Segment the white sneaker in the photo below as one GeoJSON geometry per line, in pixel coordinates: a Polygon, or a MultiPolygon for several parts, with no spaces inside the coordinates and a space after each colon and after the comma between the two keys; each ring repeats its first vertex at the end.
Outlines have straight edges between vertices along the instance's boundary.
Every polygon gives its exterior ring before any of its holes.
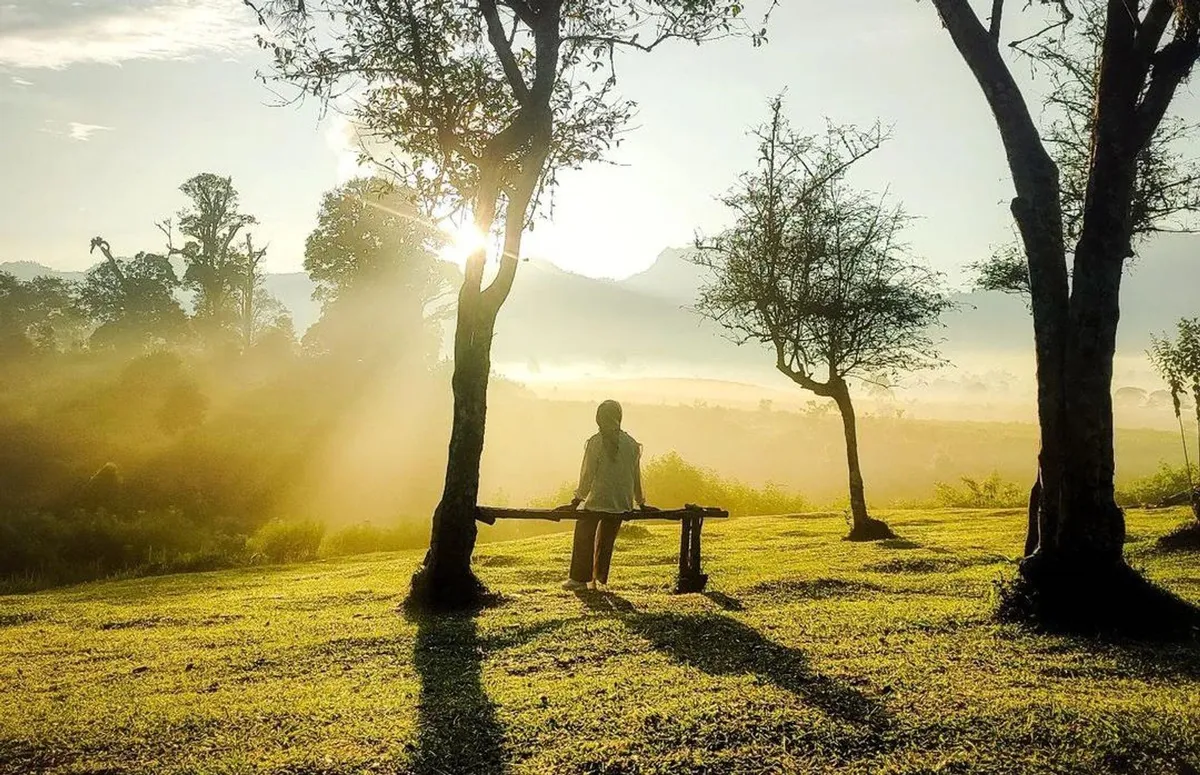
{"type": "Polygon", "coordinates": [[[599,582],[595,582],[593,589],[596,591],[603,593],[608,593],[609,589],[607,584],[599,582]]]}
{"type": "Polygon", "coordinates": [[[581,591],[589,587],[586,583],[578,581],[572,579],[568,579],[562,583],[561,588],[567,591],[581,591]]]}

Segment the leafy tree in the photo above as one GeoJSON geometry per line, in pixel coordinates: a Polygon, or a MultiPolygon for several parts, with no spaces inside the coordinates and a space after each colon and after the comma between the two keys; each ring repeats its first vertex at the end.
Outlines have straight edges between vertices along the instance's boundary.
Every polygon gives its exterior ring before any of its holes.
{"type": "Polygon", "coordinates": [[[1157,371],[1168,384],[1175,414],[1179,425],[1191,502],[1196,518],[1200,521],[1200,493],[1192,476],[1192,469],[1183,421],[1181,398],[1189,388],[1192,394],[1197,424],[1197,461],[1200,462],[1200,318],[1178,320],[1177,327],[1177,338],[1173,341],[1165,335],[1161,337],[1153,336],[1149,356],[1157,371]]]}
{"type": "Polygon", "coordinates": [[[408,196],[382,179],[356,179],[325,195],[314,231],[307,237],[304,266],[315,283],[314,298],[322,302],[322,317],[305,340],[316,350],[339,353],[373,362],[383,358],[393,362],[401,359],[409,370],[427,366],[437,355],[440,344],[440,324],[456,276],[452,265],[435,257],[435,250],[445,243],[445,234],[422,218],[408,196]]]}
{"type": "Polygon", "coordinates": [[[632,104],[615,96],[614,52],[622,47],[649,50],[670,39],[700,41],[731,30],[742,6],[734,0],[486,0],[475,4],[444,0],[246,0],[272,30],[262,44],[274,52],[277,75],[324,100],[352,87],[360,94],[355,115],[362,135],[396,150],[389,167],[415,192],[426,214],[468,213],[479,236],[499,232],[501,246],[493,277],[485,284],[488,259],[485,239],[468,259],[458,297],[454,346],[453,417],[443,495],[433,519],[430,550],[414,582],[412,602],[455,607],[477,601],[484,590],[469,567],[477,531],[475,522],[492,340],[499,311],[509,294],[518,266],[523,233],[553,189],[559,172],[602,158],[632,114],[632,104]]]}
{"type": "Polygon", "coordinates": [[[878,148],[884,137],[878,126],[866,131],[830,126],[822,138],[803,136],[791,129],[782,114],[782,99],[772,100],[770,122],[753,132],[759,143],[759,166],[721,200],[736,215],[734,225],[714,238],[698,240],[695,260],[711,273],[697,305],[702,313],[728,328],[739,340],[766,344],[775,355],[776,369],[803,388],[837,403],[844,424],[852,520],[851,539],[868,540],[894,536],[884,523],[868,515],[858,452],[857,429],[849,382],[886,380],[936,362],[936,351],[927,331],[949,305],[936,274],[914,261],[899,238],[907,220],[902,210],[881,198],[849,189],[844,178],[850,166],[878,148]]]}
{"type": "Polygon", "coordinates": [[[40,276],[24,282],[8,273],[0,272],[0,354],[11,355],[35,352],[57,352],[76,348],[81,345],[85,337],[87,325],[86,315],[79,305],[74,284],[59,278],[40,276]]]}
{"type": "Polygon", "coordinates": [[[139,251],[133,259],[118,259],[113,256],[108,242],[99,236],[92,240],[91,249],[101,251],[106,260],[89,270],[79,289],[80,302],[96,326],[90,342],[94,347],[143,347],[157,342],[172,341],[186,332],[186,315],[174,295],[180,284],[168,256],[139,251]]]}
{"type": "MultiPolygon", "coordinates": [[[[1120,279],[1136,233],[1139,160],[1160,127],[1180,84],[1188,77],[1200,52],[1200,0],[1105,0],[1093,98],[1082,108],[1089,113],[1085,193],[1076,217],[1063,210],[1063,172],[1040,133],[1000,46],[1003,0],[994,0],[990,26],[984,25],[968,0],[932,0],[941,20],[988,102],[1003,142],[1016,192],[1011,207],[1026,259],[1034,326],[1041,439],[1037,482],[1031,494],[1029,534],[1019,583],[1004,607],[1015,616],[1073,629],[1115,628],[1136,631],[1152,621],[1157,628],[1190,628],[1195,612],[1148,585],[1123,562],[1124,514],[1115,502],[1111,381],[1118,321],[1120,279]],[[1075,234],[1073,270],[1068,277],[1067,244],[1075,234]]],[[[1062,15],[1060,25],[1068,25],[1081,4],[1068,0],[1038,3],[1062,15]]]]}
{"type": "MultiPolygon", "coordinates": [[[[1075,244],[1081,235],[1084,205],[1089,175],[1099,68],[1104,43],[1106,10],[1102,3],[1080,4],[1078,18],[1071,17],[1071,24],[1055,25],[1058,35],[1040,35],[1012,44],[1032,61],[1036,72],[1045,76],[1049,85],[1042,106],[1050,119],[1041,134],[1059,170],[1065,244],[1075,244]]],[[[1188,139],[1197,135],[1198,125],[1179,116],[1165,115],[1137,157],[1130,216],[1131,220],[1129,257],[1134,257],[1141,242],[1157,232],[1194,232],[1200,212],[1200,163],[1185,150],[1188,139]]],[[[1030,293],[1028,271],[1023,250],[1015,243],[1003,246],[987,260],[973,264],[977,288],[1026,296],[1030,293]]]]}
{"type": "Polygon", "coordinates": [[[191,200],[191,206],[178,214],[180,231],[187,239],[182,249],[175,251],[182,255],[186,265],[183,280],[184,286],[195,293],[194,316],[209,337],[235,324],[238,316],[237,301],[243,270],[234,242],[246,227],[258,223],[255,217],[239,211],[239,197],[230,177],[223,177],[210,173],[201,173],[184,182],[179,189],[191,200]]]}

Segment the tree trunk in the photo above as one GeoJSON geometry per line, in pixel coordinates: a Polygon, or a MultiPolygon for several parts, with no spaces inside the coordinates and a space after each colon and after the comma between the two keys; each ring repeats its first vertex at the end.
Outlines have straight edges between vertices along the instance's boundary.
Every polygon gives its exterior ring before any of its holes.
{"type": "Polygon", "coordinates": [[[839,381],[830,383],[830,395],[836,403],[842,418],[846,447],[851,517],[851,530],[848,538],[855,540],[874,540],[895,537],[882,521],[873,519],[869,516],[866,505],[864,484],[859,459],[856,420],[853,406],[846,383],[839,381]]]}
{"type": "MultiPolygon", "coordinates": [[[[409,602],[437,609],[465,608],[482,602],[487,591],[471,571],[470,562],[477,535],[476,521],[481,459],[484,443],[491,348],[497,314],[508,297],[515,277],[526,214],[546,154],[536,150],[510,192],[505,215],[504,246],[497,275],[486,289],[482,283],[486,256],[482,248],[468,261],[459,295],[454,347],[453,415],[443,496],[434,514],[430,545],[422,567],[414,577],[409,602]]],[[[493,176],[476,203],[475,224],[481,234],[489,231],[496,212],[496,203],[499,193],[498,178],[493,176]]],[[[539,148],[548,148],[547,128],[538,138],[543,141],[539,148]]]]}
{"type": "Polygon", "coordinates": [[[1129,251],[1131,235],[1131,208],[1138,151],[1135,116],[1142,78],[1129,65],[1135,45],[1135,20],[1129,17],[1128,9],[1110,7],[1097,89],[1096,125],[1083,213],[1083,228],[1075,252],[1067,331],[1056,335],[1066,346],[1060,385],[1064,421],[1054,438],[1061,439],[1063,453],[1057,524],[1041,526],[1038,551],[1044,555],[1043,562],[1057,562],[1073,572],[1105,571],[1123,564],[1124,516],[1114,501],[1114,461],[1111,386],[1119,312],[1119,293],[1124,260],[1129,251]]]}
{"type": "Polygon", "coordinates": [[[455,360],[452,380],[453,414],[443,495],[433,517],[430,546],[423,571],[428,602],[451,607],[458,601],[472,598],[481,587],[471,571],[470,562],[477,535],[476,511],[486,419],[488,382],[490,371],[490,348],[493,324],[489,316],[480,311],[477,296],[473,305],[460,305],[455,340],[455,360]]]}
{"type": "Polygon", "coordinates": [[[833,396],[842,417],[845,441],[849,479],[849,491],[852,520],[852,530],[859,530],[869,521],[865,500],[864,486],[859,459],[855,414],[853,406],[847,389],[843,386],[835,392],[833,396]]]}

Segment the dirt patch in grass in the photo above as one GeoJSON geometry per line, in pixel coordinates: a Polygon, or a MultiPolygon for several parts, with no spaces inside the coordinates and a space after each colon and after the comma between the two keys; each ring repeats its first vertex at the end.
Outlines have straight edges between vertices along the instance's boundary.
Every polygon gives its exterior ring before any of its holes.
{"type": "Polygon", "coordinates": [[[475,565],[482,567],[493,567],[497,568],[512,567],[518,566],[524,564],[524,560],[518,556],[510,555],[488,555],[475,557],[473,561],[475,565]]]}
{"type": "Polygon", "coordinates": [[[0,627],[7,627],[16,626],[33,622],[39,620],[35,614],[26,612],[18,612],[16,613],[0,613],[0,627]]]}
{"type": "Polygon", "coordinates": [[[819,578],[815,579],[789,579],[761,582],[741,590],[746,596],[788,600],[816,600],[858,596],[882,592],[883,588],[876,585],[835,578],[819,578]]]}
{"type": "Polygon", "coordinates": [[[971,567],[1008,563],[1007,558],[995,556],[971,558],[956,557],[920,558],[898,558],[885,560],[864,565],[863,569],[870,572],[889,574],[926,574],[951,572],[971,567]]]}
{"type": "Polygon", "coordinates": [[[1158,539],[1156,543],[1156,548],[1162,551],[1173,552],[1191,552],[1200,551],[1200,521],[1191,520],[1158,539]]]}

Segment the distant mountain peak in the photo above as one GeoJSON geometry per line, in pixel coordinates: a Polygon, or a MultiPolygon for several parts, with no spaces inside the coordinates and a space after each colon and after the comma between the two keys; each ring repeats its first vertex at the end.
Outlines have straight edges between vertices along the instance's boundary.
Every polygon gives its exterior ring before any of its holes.
{"type": "Polygon", "coordinates": [[[0,263],[0,271],[8,273],[22,281],[28,281],[41,276],[46,276],[67,279],[78,279],[84,277],[85,271],[67,271],[55,269],[36,262],[21,260],[0,263]]]}
{"type": "Polygon", "coordinates": [[[645,294],[678,302],[693,303],[697,297],[704,280],[704,271],[689,260],[689,256],[695,249],[674,247],[663,249],[649,268],[622,281],[625,286],[645,294]]]}

